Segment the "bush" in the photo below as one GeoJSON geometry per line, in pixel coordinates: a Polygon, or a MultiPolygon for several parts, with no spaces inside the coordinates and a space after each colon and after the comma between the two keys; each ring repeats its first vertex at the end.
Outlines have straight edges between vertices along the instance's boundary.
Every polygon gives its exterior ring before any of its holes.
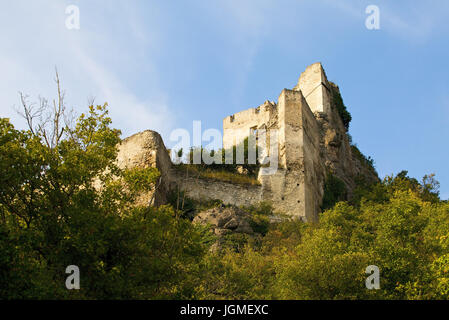
{"type": "Polygon", "coordinates": [[[270,220],[269,216],[273,214],[273,209],[272,205],[268,202],[261,202],[259,204],[244,208],[244,210],[248,211],[251,215],[251,219],[250,224],[254,232],[264,235],[268,232],[270,224],[270,220]]]}
{"type": "Polygon", "coordinates": [[[191,148],[188,156],[189,164],[180,164],[176,166],[178,169],[190,170],[200,178],[213,179],[226,182],[241,184],[259,185],[260,183],[257,179],[258,173],[260,166],[258,163],[257,154],[257,149],[252,151],[256,154],[256,164],[249,164],[249,147],[248,138],[245,138],[239,145],[244,151],[242,164],[237,164],[237,146],[233,146],[232,150],[225,150],[221,149],[217,151],[212,150],[208,151],[212,158],[217,153],[221,155],[219,163],[206,164],[202,157],[203,152],[205,152],[203,148],[191,148]],[[226,164],[225,157],[227,152],[233,152],[232,164],[226,164]],[[197,164],[193,164],[193,161],[197,154],[201,155],[201,163],[197,164]]]}
{"type": "Polygon", "coordinates": [[[370,156],[366,157],[358,148],[354,143],[353,145],[352,143],[351,148],[352,155],[354,155],[366,169],[370,171],[376,176],[377,176],[377,173],[375,168],[374,159],[373,160],[370,156]]]}
{"type": "Polygon", "coordinates": [[[322,206],[321,205],[322,211],[333,207],[337,202],[346,200],[347,196],[347,191],[345,183],[340,179],[334,175],[329,171],[326,176],[322,206]]]}
{"type": "Polygon", "coordinates": [[[352,118],[351,114],[347,111],[347,108],[344,103],[340,93],[336,90],[333,90],[333,100],[338,113],[343,123],[343,124],[347,131],[349,129],[349,125],[352,119],[352,118]]]}

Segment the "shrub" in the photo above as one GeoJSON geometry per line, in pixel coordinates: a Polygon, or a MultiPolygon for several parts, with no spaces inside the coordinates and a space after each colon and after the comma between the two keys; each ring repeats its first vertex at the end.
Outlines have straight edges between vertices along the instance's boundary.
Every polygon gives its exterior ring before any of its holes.
{"type": "Polygon", "coordinates": [[[343,124],[347,131],[349,129],[349,125],[352,119],[352,118],[351,114],[347,111],[347,108],[344,103],[340,93],[336,90],[333,90],[333,100],[335,105],[337,109],[337,111],[343,123],[343,124]]]}
{"type": "Polygon", "coordinates": [[[347,195],[347,191],[345,183],[340,179],[334,175],[330,172],[328,172],[326,177],[324,189],[323,201],[322,206],[322,211],[333,207],[337,202],[346,200],[347,195]]]}

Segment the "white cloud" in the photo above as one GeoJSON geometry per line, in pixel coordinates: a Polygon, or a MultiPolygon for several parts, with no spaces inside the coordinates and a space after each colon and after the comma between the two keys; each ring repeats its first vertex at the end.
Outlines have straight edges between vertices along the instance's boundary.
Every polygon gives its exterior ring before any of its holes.
{"type": "MultiPolygon", "coordinates": [[[[31,2],[18,0],[4,8],[0,16],[0,69],[2,73],[0,85],[1,116],[11,117],[14,124],[24,125],[11,106],[18,103],[18,91],[28,92],[35,101],[39,95],[54,98],[55,86],[53,80],[54,66],[58,67],[63,86],[67,93],[68,104],[77,106],[76,111],[80,112],[86,109],[89,96],[96,97],[95,103],[100,104],[107,100],[114,126],[122,130],[125,136],[146,129],[156,130],[166,134],[174,122],[172,114],[167,104],[168,99],[155,85],[158,81],[158,77],[147,56],[141,58],[145,61],[136,61],[135,47],[144,46],[155,39],[154,34],[148,35],[134,9],[120,10],[120,22],[113,24],[114,20],[102,19],[92,20],[94,13],[87,5],[80,7],[81,19],[81,29],[77,31],[68,31],[65,27],[65,3],[50,1],[31,2]],[[138,69],[137,63],[147,64],[145,70],[152,70],[151,74],[135,75],[135,80],[145,76],[152,90],[137,92],[121,73],[129,65],[133,70],[138,69]],[[126,41],[118,41],[115,30],[122,30],[126,41]]],[[[103,12],[101,6],[97,6],[98,12],[103,12]]],[[[120,8],[115,8],[113,14],[117,14],[120,8]]]]}

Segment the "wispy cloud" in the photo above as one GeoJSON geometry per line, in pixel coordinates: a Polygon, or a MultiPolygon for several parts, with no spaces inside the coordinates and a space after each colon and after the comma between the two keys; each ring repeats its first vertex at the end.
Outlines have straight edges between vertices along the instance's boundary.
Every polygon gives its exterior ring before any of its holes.
{"type": "MultiPolygon", "coordinates": [[[[414,3],[412,7],[407,1],[374,1],[366,0],[362,1],[358,0],[340,1],[326,0],[321,1],[328,6],[336,8],[347,16],[359,20],[364,21],[368,15],[364,12],[368,5],[378,5],[380,12],[381,30],[395,36],[413,43],[421,43],[427,41],[430,36],[440,31],[441,26],[445,26],[449,10],[449,2],[442,0],[433,2],[432,5],[427,2],[420,2],[414,3]]],[[[361,27],[365,26],[361,23],[361,27]]]]}
{"type": "MultiPolygon", "coordinates": [[[[125,136],[141,130],[151,129],[167,133],[175,119],[167,104],[169,100],[159,88],[154,87],[158,82],[158,76],[152,67],[149,57],[145,57],[145,66],[153,71],[149,74],[145,74],[148,84],[153,87],[144,95],[139,95],[133,88],[134,83],[121,74],[125,69],[139,70],[137,50],[143,52],[145,48],[154,38],[154,34],[148,34],[135,10],[117,7],[113,10],[120,10],[120,21],[114,24],[117,30],[123,30],[122,36],[112,32],[115,19],[94,19],[92,10],[86,5],[81,6],[81,29],[77,31],[70,31],[65,28],[65,2],[44,1],[32,2],[19,0],[9,4],[0,16],[0,35],[1,41],[0,67],[4,76],[0,78],[0,109],[2,116],[12,117],[15,123],[24,124],[19,119],[12,108],[18,101],[17,91],[23,91],[31,95],[35,100],[39,94],[51,98],[54,91],[53,68],[57,65],[65,88],[68,94],[68,103],[79,106],[75,110],[85,111],[88,96],[96,96],[96,103],[108,102],[114,126],[122,129],[125,136]],[[123,37],[122,41],[116,41],[119,36],[123,37]]],[[[131,80],[138,81],[142,75],[136,76],[131,80]]],[[[97,11],[102,9],[101,5],[97,7],[97,11]]]]}
{"type": "Polygon", "coordinates": [[[438,13],[427,7],[418,13],[416,10],[406,12],[402,11],[398,11],[385,5],[382,9],[382,15],[384,30],[385,30],[412,42],[425,42],[435,29],[438,17],[438,13]]]}
{"type": "Polygon", "coordinates": [[[225,39],[232,48],[232,54],[227,57],[228,63],[234,71],[234,88],[231,94],[236,104],[243,96],[245,92],[249,74],[253,65],[254,60],[257,55],[262,42],[269,34],[274,22],[272,18],[272,13],[278,1],[270,0],[257,0],[241,1],[231,0],[225,1],[211,2],[207,4],[200,4],[201,8],[209,15],[216,17],[216,27],[220,28],[225,35],[225,39]]]}
{"type": "Polygon", "coordinates": [[[169,128],[172,128],[174,123],[174,117],[163,98],[159,94],[158,101],[154,98],[150,101],[143,101],[131,90],[113,73],[87,55],[85,51],[80,49],[74,51],[80,67],[85,71],[85,75],[92,83],[96,89],[96,103],[103,103],[97,99],[104,99],[110,106],[110,113],[112,118],[118,127],[123,129],[125,136],[142,130],[151,129],[167,135],[169,128]]]}

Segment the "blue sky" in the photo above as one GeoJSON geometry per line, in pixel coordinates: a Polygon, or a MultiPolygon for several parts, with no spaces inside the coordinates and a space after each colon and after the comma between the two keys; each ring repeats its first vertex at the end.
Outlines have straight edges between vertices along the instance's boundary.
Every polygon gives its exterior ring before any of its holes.
{"type": "Polygon", "coordinates": [[[168,146],[174,144],[167,139],[174,128],[191,129],[193,120],[201,120],[203,129],[222,127],[222,118],[244,109],[257,106],[266,100],[276,100],[282,88],[292,88],[307,65],[319,61],[323,63],[329,80],[336,82],[353,117],[350,128],[353,139],[364,153],[373,157],[381,177],[404,169],[419,179],[426,173],[435,173],[441,184],[441,197],[449,199],[449,173],[447,169],[449,126],[449,6],[448,0],[420,1],[366,1],[360,0],[258,1],[116,1],[84,0],[58,1],[0,0],[1,7],[0,16],[0,115],[11,118],[18,128],[24,123],[14,112],[13,105],[18,105],[18,91],[23,91],[36,100],[38,96],[54,97],[54,66],[58,68],[66,93],[68,104],[80,112],[86,109],[87,101],[94,96],[96,103],[109,102],[114,125],[122,130],[125,136],[146,129],[159,130],[168,146]],[[372,3],[380,8],[380,30],[365,29],[365,8],[372,3]],[[67,30],[65,8],[72,4],[80,8],[80,30],[67,30]]]}

